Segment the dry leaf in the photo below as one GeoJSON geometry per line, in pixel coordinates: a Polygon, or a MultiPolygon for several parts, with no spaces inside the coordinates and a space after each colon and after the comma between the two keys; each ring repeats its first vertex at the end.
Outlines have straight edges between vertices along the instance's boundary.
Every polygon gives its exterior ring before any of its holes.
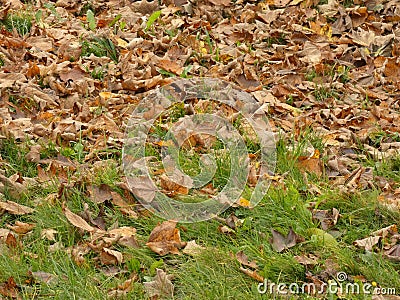
{"type": "Polygon", "coordinates": [[[174,291],[174,287],[171,281],[173,277],[173,275],[167,275],[164,271],[160,269],[156,269],[157,274],[156,275],[153,281],[149,282],[144,282],[144,287],[147,293],[150,298],[154,297],[167,298],[172,298],[173,296],[174,291]]]}
{"type": "Polygon", "coordinates": [[[259,274],[258,274],[256,270],[252,270],[241,267],[240,266],[240,270],[245,274],[256,280],[256,281],[264,283],[265,279],[259,274]]]}
{"type": "Polygon", "coordinates": [[[319,157],[319,151],[316,149],[311,157],[302,156],[298,157],[297,165],[298,167],[301,171],[305,171],[316,174],[317,176],[321,176],[323,173],[323,164],[320,158],[319,157]]]}
{"type": "Polygon", "coordinates": [[[63,204],[63,211],[66,217],[71,224],[85,231],[94,232],[98,230],[90,225],[82,218],[76,214],[72,212],[66,207],[64,203],[63,204]]]}
{"type": "Polygon", "coordinates": [[[29,214],[34,212],[34,209],[31,208],[14,202],[12,201],[7,201],[3,202],[0,202],[0,208],[3,209],[12,214],[19,215],[29,214]]]}
{"type": "Polygon", "coordinates": [[[90,199],[95,203],[99,204],[112,199],[112,195],[111,193],[112,191],[110,187],[106,184],[102,184],[99,186],[92,186],[88,188],[88,189],[90,193],[90,199]]]}
{"type": "Polygon", "coordinates": [[[296,234],[293,230],[291,227],[288,234],[286,237],[279,232],[273,229],[271,230],[272,232],[272,237],[270,240],[270,242],[274,250],[278,252],[281,252],[285,250],[295,246],[296,244],[304,239],[296,234]]]}
{"type": "Polygon", "coordinates": [[[14,226],[12,226],[7,224],[7,227],[15,232],[15,233],[20,234],[25,234],[32,230],[35,226],[35,224],[31,224],[18,221],[16,221],[14,226]]]}
{"type": "Polygon", "coordinates": [[[247,255],[245,255],[243,251],[240,251],[236,253],[236,258],[240,264],[242,264],[244,266],[251,267],[249,268],[257,269],[258,267],[256,262],[254,261],[249,262],[248,259],[247,255]]]}
{"type": "Polygon", "coordinates": [[[11,298],[16,299],[22,299],[20,295],[19,294],[19,288],[16,283],[13,277],[9,277],[7,281],[1,284],[0,285],[0,295],[11,298]]]}
{"type": "Polygon", "coordinates": [[[100,260],[102,264],[107,265],[114,265],[121,264],[123,261],[123,256],[121,252],[114,250],[109,249],[107,248],[103,248],[100,254],[100,260]]]}
{"type": "Polygon", "coordinates": [[[327,230],[332,227],[336,224],[340,215],[338,210],[335,208],[331,209],[333,210],[322,210],[314,209],[312,212],[313,216],[313,220],[318,220],[321,224],[321,228],[326,231],[327,230]]]}
{"type": "Polygon", "coordinates": [[[205,247],[203,247],[197,244],[195,240],[193,240],[188,242],[187,243],[187,244],[183,250],[182,251],[183,253],[194,257],[202,253],[205,249],[205,247]]]}
{"type": "Polygon", "coordinates": [[[165,255],[169,253],[174,254],[180,254],[179,250],[187,244],[181,241],[179,229],[176,228],[177,221],[164,221],[163,223],[154,228],[150,235],[147,243],[146,244],[151,250],[160,255],[165,255]]]}
{"type": "Polygon", "coordinates": [[[54,283],[54,282],[56,279],[57,278],[56,275],[41,271],[36,271],[38,272],[32,272],[32,275],[36,282],[44,283],[49,284],[54,283]]]}

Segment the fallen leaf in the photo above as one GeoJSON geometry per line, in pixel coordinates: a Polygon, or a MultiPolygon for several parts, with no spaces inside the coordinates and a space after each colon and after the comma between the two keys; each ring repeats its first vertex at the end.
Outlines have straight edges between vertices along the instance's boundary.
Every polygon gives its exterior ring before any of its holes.
{"type": "Polygon", "coordinates": [[[272,234],[272,239],[271,237],[270,242],[274,250],[278,252],[281,252],[285,250],[295,246],[298,242],[302,240],[302,238],[295,233],[291,227],[286,237],[279,232],[273,229],[271,230],[272,234]]]}
{"type": "Polygon", "coordinates": [[[103,248],[100,254],[100,260],[102,264],[107,265],[114,265],[121,264],[123,261],[123,256],[121,252],[114,250],[109,249],[107,248],[103,248]]]}
{"type": "Polygon", "coordinates": [[[13,249],[19,247],[20,245],[20,244],[12,233],[11,232],[7,234],[6,240],[5,242],[8,247],[13,249]]]}
{"type": "Polygon", "coordinates": [[[19,288],[16,283],[13,277],[9,277],[5,283],[0,284],[0,295],[11,298],[18,299],[22,299],[20,295],[19,294],[19,288]]]}
{"type": "Polygon", "coordinates": [[[32,275],[35,281],[38,282],[48,284],[54,283],[57,277],[56,275],[41,271],[35,271],[37,272],[32,272],[32,275]]]}
{"type": "Polygon", "coordinates": [[[145,289],[150,299],[151,298],[155,297],[166,298],[172,298],[173,296],[174,291],[174,287],[171,281],[173,277],[173,275],[167,275],[164,271],[160,269],[156,269],[156,276],[155,276],[153,281],[143,283],[145,289]]]}
{"type": "Polygon", "coordinates": [[[88,188],[88,190],[90,194],[90,199],[95,203],[99,204],[112,199],[112,195],[111,193],[112,191],[110,187],[106,184],[102,184],[99,186],[92,186],[88,188]]]}
{"type": "Polygon", "coordinates": [[[323,164],[320,158],[319,157],[319,151],[316,149],[311,157],[303,156],[298,157],[297,164],[298,168],[302,171],[305,171],[316,174],[317,176],[321,176],[323,173],[323,164]]]}
{"type": "Polygon", "coordinates": [[[240,264],[242,264],[244,266],[251,267],[249,268],[257,269],[258,267],[256,262],[254,261],[249,262],[247,255],[244,254],[243,250],[240,251],[236,253],[236,258],[240,264]]]}
{"type": "Polygon", "coordinates": [[[178,183],[169,178],[167,175],[163,174],[160,177],[160,184],[163,189],[168,192],[168,194],[172,196],[179,195],[186,195],[190,192],[189,191],[188,187],[181,185],[178,183]]]}
{"type": "Polygon", "coordinates": [[[66,207],[64,203],[63,204],[63,211],[66,217],[71,224],[85,231],[94,232],[97,230],[97,229],[88,224],[85,220],[76,214],[72,212],[66,207]]]}
{"type": "Polygon", "coordinates": [[[265,281],[264,277],[259,274],[258,274],[256,270],[252,270],[241,267],[240,266],[240,270],[245,274],[259,282],[265,283],[263,282],[265,281]]]}
{"type": "Polygon", "coordinates": [[[56,241],[55,237],[56,236],[54,235],[58,233],[59,232],[55,230],[50,228],[51,229],[43,229],[41,232],[41,237],[42,239],[45,238],[50,241],[56,241]]]}
{"type": "Polygon", "coordinates": [[[12,214],[18,215],[22,215],[29,214],[34,212],[34,209],[31,208],[23,205],[21,205],[12,201],[7,201],[3,202],[0,202],[0,208],[3,209],[12,214]]]}
{"type": "Polygon", "coordinates": [[[20,234],[25,234],[32,230],[35,226],[35,224],[23,223],[25,222],[16,221],[14,226],[10,225],[7,224],[7,227],[15,232],[15,233],[20,234]]]}
{"type": "Polygon", "coordinates": [[[193,240],[188,242],[187,243],[187,244],[183,250],[182,251],[183,253],[194,257],[202,253],[205,249],[205,247],[203,247],[197,244],[195,240],[193,240]]]}
{"type": "Polygon", "coordinates": [[[146,244],[151,250],[160,255],[165,255],[169,253],[174,254],[180,254],[179,250],[187,244],[181,241],[179,229],[176,228],[177,222],[175,221],[164,221],[163,223],[155,227],[151,233],[148,240],[146,244]]]}
{"type": "Polygon", "coordinates": [[[318,260],[316,256],[312,254],[309,254],[305,255],[295,256],[294,259],[301,264],[305,266],[313,266],[317,264],[318,264],[318,260]]]}
{"type": "Polygon", "coordinates": [[[380,242],[381,238],[381,236],[372,236],[374,237],[369,237],[362,239],[354,241],[353,244],[358,247],[363,248],[368,251],[372,251],[374,246],[378,244],[380,242]]]}
{"type": "Polygon", "coordinates": [[[332,208],[332,210],[320,210],[316,209],[312,210],[313,220],[317,220],[320,222],[322,229],[326,231],[327,230],[332,227],[336,224],[340,215],[338,210],[336,208],[332,208]]]}

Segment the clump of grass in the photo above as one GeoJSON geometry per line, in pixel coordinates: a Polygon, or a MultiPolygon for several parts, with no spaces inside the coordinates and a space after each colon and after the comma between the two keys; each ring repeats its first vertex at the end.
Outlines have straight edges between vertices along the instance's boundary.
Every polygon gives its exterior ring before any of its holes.
{"type": "Polygon", "coordinates": [[[18,144],[15,140],[11,139],[7,139],[0,143],[0,155],[7,163],[5,168],[5,172],[7,177],[19,172],[22,176],[31,177],[31,178],[37,176],[37,168],[36,163],[28,162],[25,156],[29,151],[28,145],[24,144],[18,144]]]}
{"type": "Polygon", "coordinates": [[[96,68],[90,73],[92,78],[94,79],[103,80],[106,73],[106,72],[103,67],[98,67],[96,68]]]}
{"type": "Polygon", "coordinates": [[[86,57],[84,56],[89,56],[92,54],[98,57],[102,57],[105,56],[110,58],[115,62],[117,63],[118,61],[119,54],[115,47],[115,46],[112,41],[108,38],[104,37],[96,37],[89,40],[86,40],[82,42],[82,47],[81,56],[86,57]]]}
{"type": "Polygon", "coordinates": [[[29,33],[31,29],[32,25],[32,16],[29,14],[25,12],[20,12],[16,13],[12,12],[14,13],[8,13],[6,17],[2,22],[4,26],[7,31],[12,32],[15,30],[21,36],[23,36],[29,33]]]}
{"type": "Polygon", "coordinates": [[[317,101],[323,101],[329,98],[334,98],[339,99],[339,96],[337,92],[333,87],[317,86],[313,92],[314,95],[317,101]]]}

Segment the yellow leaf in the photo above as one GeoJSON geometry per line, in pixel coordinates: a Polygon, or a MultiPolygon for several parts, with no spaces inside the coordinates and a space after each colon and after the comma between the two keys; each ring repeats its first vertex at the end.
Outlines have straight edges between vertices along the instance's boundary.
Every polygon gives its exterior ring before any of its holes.
{"type": "Polygon", "coordinates": [[[124,40],[120,38],[117,38],[117,44],[118,46],[123,48],[126,49],[128,45],[128,44],[129,43],[124,40]]]}

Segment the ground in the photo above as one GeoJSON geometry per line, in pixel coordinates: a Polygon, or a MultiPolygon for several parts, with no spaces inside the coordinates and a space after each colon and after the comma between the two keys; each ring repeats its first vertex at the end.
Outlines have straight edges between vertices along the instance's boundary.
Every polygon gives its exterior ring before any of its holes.
{"type": "Polygon", "coordinates": [[[183,1],[27,1],[2,1],[0,16],[0,258],[0,298],[29,299],[149,299],[268,299],[291,296],[299,298],[354,299],[400,299],[400,237],[398,233],[400,200],[400,120],[399,116],[400,84],[400,6],[398,1],[302,0],[232,1],[227,0],[183,1]],[[201,222],[177,222],[152,213],[146,203],[154,203],[151,181],[167,196],[181,203],[205,201],[222,192],[240,162],[223,139],[191,131],[190,118],[205,113],[222,118],[240,135],[245,146],[249,173],[239,198],[223,213],[201,222]],[[139,159],[127,145],[138,136],[127,126],[129,119],[136,116],[141,120],[154,120],[143,145],[150,177],[137,179],[128,168],[139,159]],[[247,97],[257,104],[275,144],[265,173],[262,167],[262,149],[266,145],[243,114],[247,97]],[[179,152],[168,152],[179,161],[182,180],[175,183],[168,176],[168,169],[161,162],[163,151],[173,149],[177,141],[168,130],[189,135],[181,140],[179,152]],[[192,83],[205,76],[217,83],[217,93],[190,97],[183,102],[176,100],[200,88],[192,83]],[[170,97],[176,104],[161,109],[155,104],[155,92],[159,87],[175,89],[170,97]],[[198,187],[182,173],[195,177],[211,167],[215,170],[210,181],[198,187]],[[250,196],[261,178],[269,183],[259,203],[253,203],[250,196]],[[247,93],[244,99],[234,99],[235,108],[217,98],[234,90],[247,93]],[[214,155],[214,164],[207,160],[206,153],[214,155]]]}

